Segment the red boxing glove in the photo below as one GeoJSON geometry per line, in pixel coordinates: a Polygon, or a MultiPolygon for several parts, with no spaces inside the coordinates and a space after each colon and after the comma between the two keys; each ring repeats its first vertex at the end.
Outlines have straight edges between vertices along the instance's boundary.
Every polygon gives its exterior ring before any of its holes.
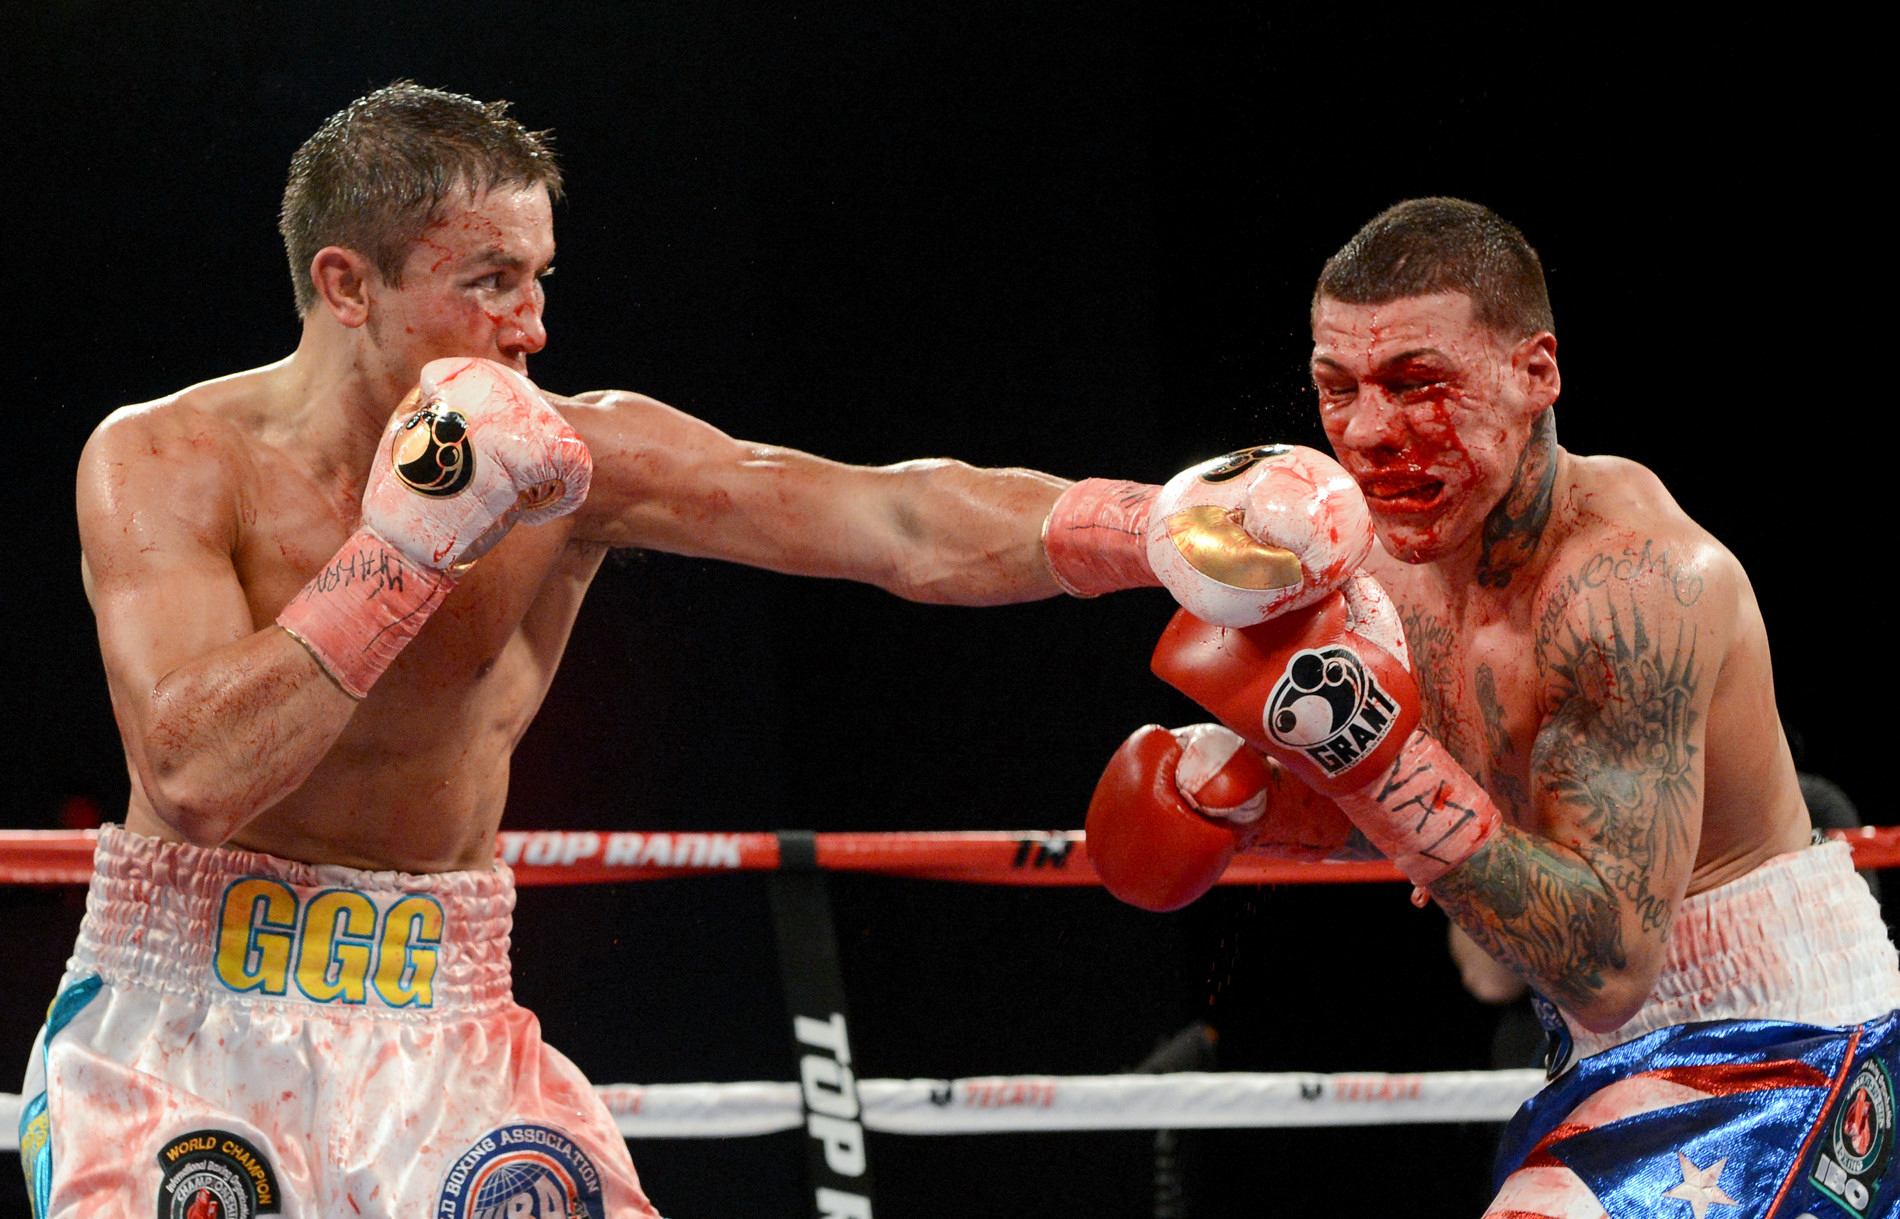
{"type": "Polygon", "coordinates": [[[1155,911],[1173,910],[1189,904],[1217,882],[1238,849],[1286,858],[1321,859],[1344,845],[1353,827],[1329,801],[1274,771],[1232,731],[1215,724],[1199,724],[1169,732],[1151,724],[1131,735],[1111,760],[1091,800],[1087,823],[1088,857],[1110,892],[1125,902],[1155,911]]]}
{"type": "Polygon", "coordinates": [[[1425,885],[1475,852],[1501,824],[1501,815],[1485,792],[1429,734],[1419,729],[1420,705],[1391,603],[1370,577],[1359,575],[1343,590],[1316,605],[1250,628],[1230,629],[1211,626],[1183,611],[1177,614],[1158,643],[1152,663],[1155,672],[1316,790],[1331,796],[1352,820],[1416,885],[1425,885]]]}
{"type": "MultiPolygon", "coordinates": [[[[1212,819],[1196,809],[1178,785],[1184,750],[1176,735],[1154,724],[1138,729],[1113,755],[1091,799],[1086,824],[1088,858],[1110,892],[1120,900],[1152,911],[1170,911],[1189,904],[1217,883],[1240,844],[1244,823],[1212,819]]],[[[1227,808],[1242,809],[1263,796],[1268,778],[1264,764],[1243,746],[1199,785],[1208,798],[1227,808]]]]}
{"type": "Polygon", "coordinates": [[[346,692],[360,700],[451,590],[458,574],[494,545],[517,523],[536,524],[572,512],[586,496],[593,466],[583,441],[525,377],[489,360],[439,359],[424,366],[419,387],[405,399],[379,442],[365,489],[362,526],[281,612],[276,622],[301,642],[346,692]]]}

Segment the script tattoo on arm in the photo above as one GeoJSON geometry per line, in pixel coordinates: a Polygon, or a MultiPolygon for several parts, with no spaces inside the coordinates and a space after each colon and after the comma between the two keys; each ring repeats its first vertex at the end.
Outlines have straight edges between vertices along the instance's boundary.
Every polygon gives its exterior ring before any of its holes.
{"type": "Polygon", "coordinates": [[[1434,896],[1487,951],[1511,964],[1560,1002],[1581,1009],[1604,991],[1610,973],[1627,968],[1637,938],[1660,945],[1693,864],[1695,827],[1699,824],[1701,781],[1695,738],[1704,674],[1697,657],[1698,628],[1693,617],[1673,611],[1693,606],[1702,594],[1701,577],[1654,546],[1592,556],[1559,586],[1538,625],[1537,658],[1546,679],[1548,708],[1531,755],[1532,796],[1542,835],[1507,826],[1489,844],[1431,886],[1434,896]]]}

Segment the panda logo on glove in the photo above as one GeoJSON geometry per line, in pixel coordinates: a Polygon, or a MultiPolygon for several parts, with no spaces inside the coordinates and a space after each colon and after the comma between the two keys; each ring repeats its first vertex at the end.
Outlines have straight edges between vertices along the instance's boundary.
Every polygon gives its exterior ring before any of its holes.
{"type": "Polygon", "coordinates": [[[392,463],[398,479],[410,489],[426,496],[445,498],[455,495],[468,485],[474,475],[475,453],[467,437],[467,420],[460,412],[442,407],[441,402],[430,402],[407,419],[398,430],[392,442],[392,463]]]}
{"type": "Polygon", "coordinates": [[[1283,748],[1299,750],[1314,759],[1329,776],[1341,774],[1373,750],[1386,738],[1398,713],[1398,704],[1384,691],[1356,653],[1342,644],[1296,652],[1273,689],[1262,720],[1269,738],[1283,748]]]}

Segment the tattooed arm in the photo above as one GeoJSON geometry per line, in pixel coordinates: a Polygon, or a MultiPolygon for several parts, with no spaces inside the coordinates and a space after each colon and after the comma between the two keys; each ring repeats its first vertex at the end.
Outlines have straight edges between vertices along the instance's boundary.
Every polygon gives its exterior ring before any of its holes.
{"type": "Polygon", "coordinates": [[[1535,649],[1544,686],[1543,715],[1530,762],[1531,829],[1506,824],[1477,853],[1430,884],[1431,894],[1478,943],[1596,1031],[1612,1030],[1633,1015],[1654,985],[1669,924],[1689,884],[1701,828],[1705,723],[1728,633],[1726,569],[1734,560],[1715,547],[1682,539],[1673,558],[1663,540],[1655,539],[1593,553],[1547,582],[1539,594],[1535,649]]]}

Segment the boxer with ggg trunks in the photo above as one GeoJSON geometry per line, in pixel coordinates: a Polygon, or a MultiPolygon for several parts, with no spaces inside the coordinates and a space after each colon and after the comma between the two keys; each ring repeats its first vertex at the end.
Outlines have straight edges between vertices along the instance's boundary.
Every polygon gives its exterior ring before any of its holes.
{"type": "Polygon", "coordinates": [[[80,942],[29,1065],[21,1139],[29,1189],[41,1219],[130,1214],[335,1216],[652,1215],[623,1141],[589,1085],[512,1000],[507,959],[512,882],[493,862],[513,751],[547,691],[583,596],[608,549],[632,546],[872,583],[911,600],[988,606],[1058,593],[1039,538],[1063,479],[935,459],[867,469],[737,439],[635,392],[542,395],[522,374],[545,342],[543,284],[555,254],[550,208],[561,178],[545,142],[493,105],[403,82],[361,98],[329,121],[295,154],[281,224],[304,329],[290,357],[113,413],[85,446],[77,484],[84,571],[132,783],[125,825],[102,830],[80,942]]]}
{"type": "Polygon", "coordinates": [[[1253,449],[1177,477],[1149,506],[1144,553],[1185,605],[1155,650],[1154,670],[1215,713],[1223,724],[1137,732],[1111,762],[1089,812],[1089,853],[1117,895],[1153,909],[1177,908],[1211,885],[1236,849],[1310,857],[1377,847],[1486,951],[1533,986],[1552,1037],[1551,1085],[1517,1115],[1500,1152],[1493,1216],[1892,1216],[1900,1186],[1894,1143],[1900,969],[1879,914],[1843,843],[1816,844],[1775,706],[1768,640],[1756,599],[1739,561],[1686,514],[1652,473],[1627,459],[1572,455],[1556,443],[1557,348],[1540,261],[1518,231],[1486,209],[1455,199],[1404,202],[1373,219],[1324,267],[1313,302],[1311,376],[1337,465],[1312,450],[1253,449]],[[1244,528],[1224,549],[1170,544],[1199,510],[1244,528]],[[1268,569],[1275,553],[1300,560],[1277,583],[1268,569]]]}

